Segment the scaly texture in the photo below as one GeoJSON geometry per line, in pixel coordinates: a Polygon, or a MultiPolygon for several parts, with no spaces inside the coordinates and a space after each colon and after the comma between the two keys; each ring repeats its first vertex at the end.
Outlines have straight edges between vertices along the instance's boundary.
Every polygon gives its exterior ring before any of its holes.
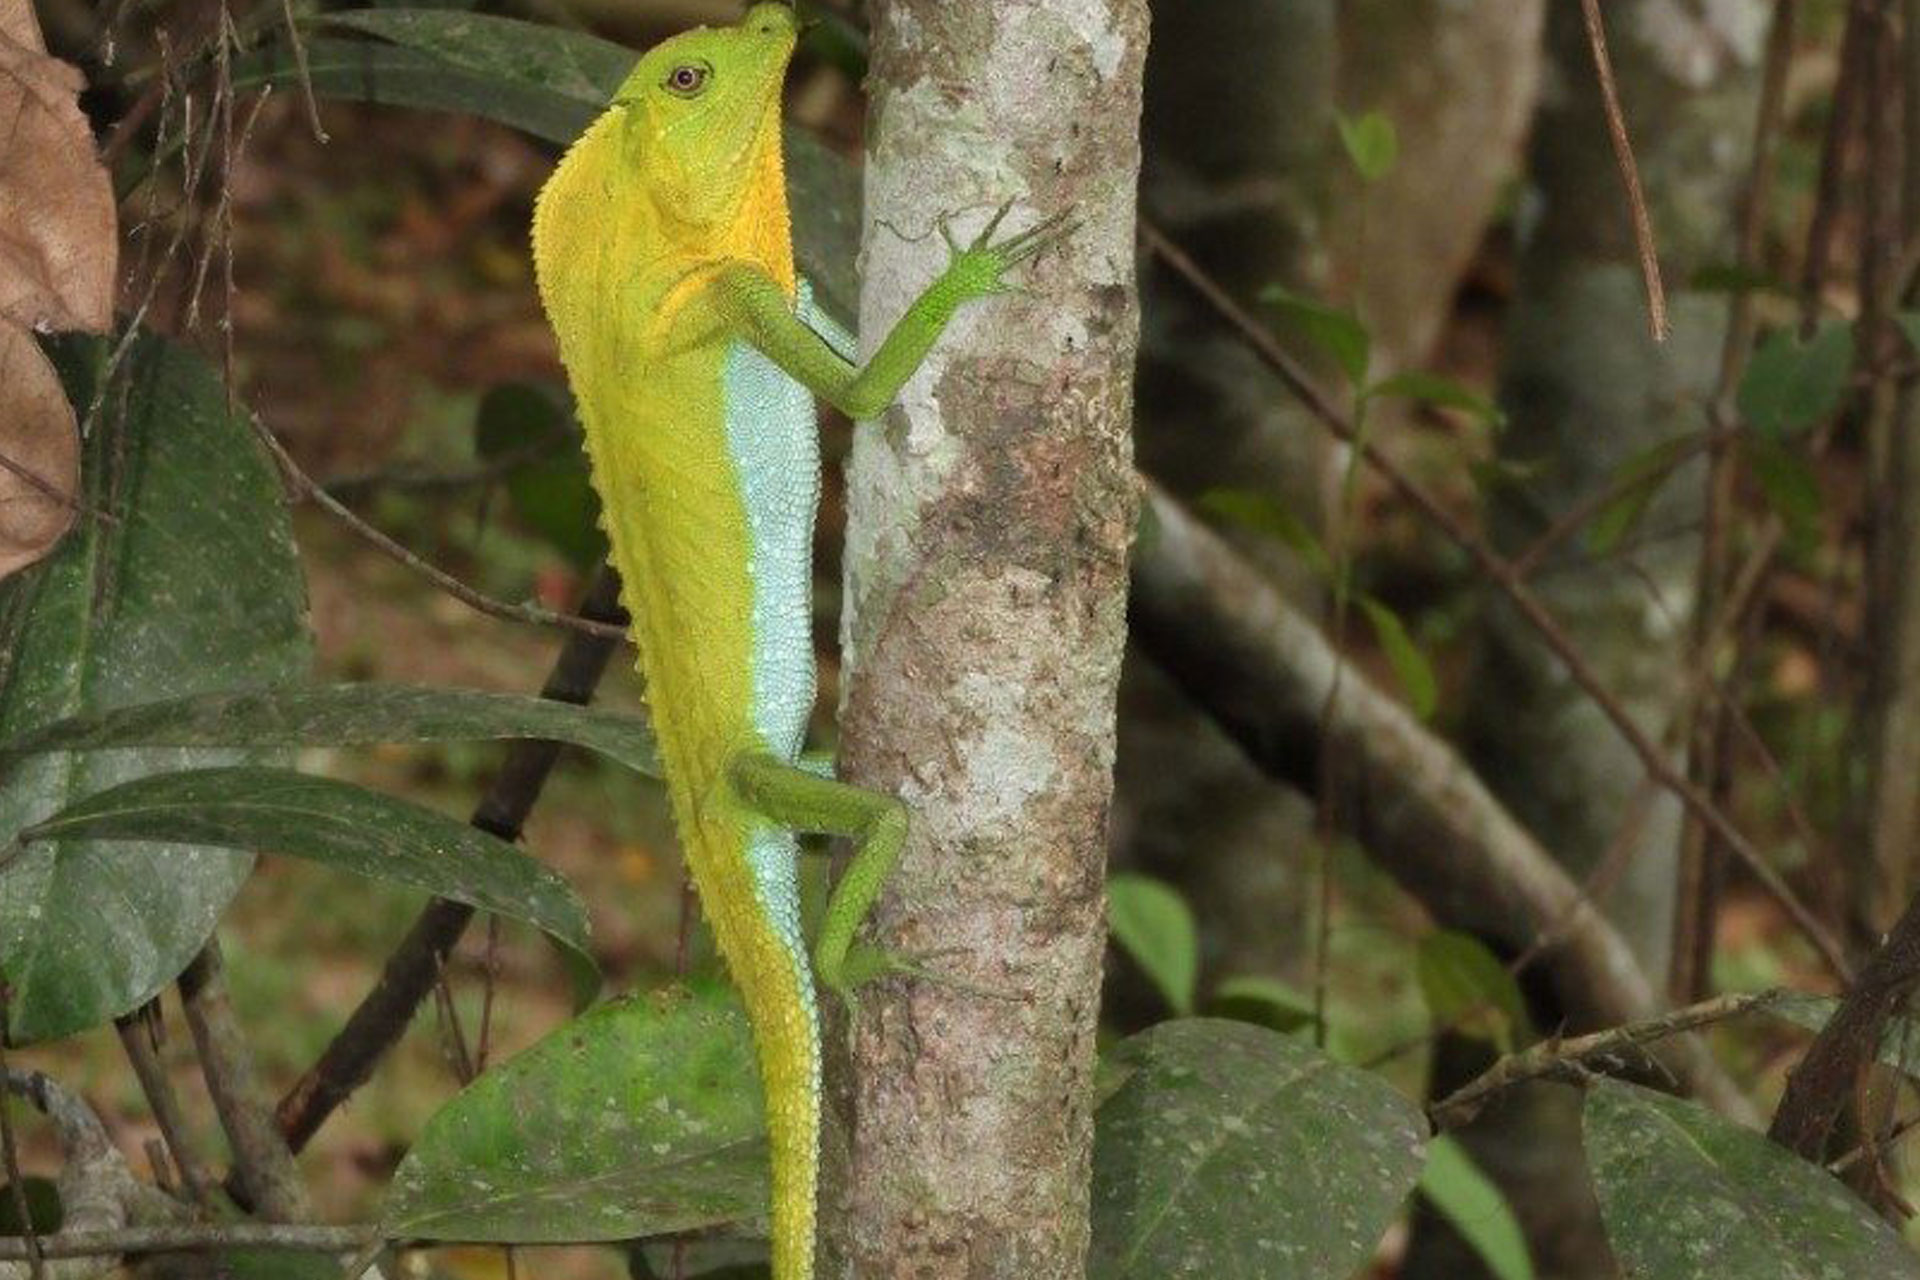
{"type": "Polygon", "coordinates": [[[1064,234],[1057,218],[994,242],[1004,207],[916,300],[862,369],[834,348],[849,345],[813,311],[794,273],[779,140],[779,89],[797,30],[789,8],[759,3],[735,27],[685,32],[645,54],[606,112],[570,150],[540,194],[533,228],[538,285],[578,402],[613,558],[623,580],[673,810],[696,887],[753,1024],[766,1100],[772,1159],[773,1270],[777,1280],[806,1280],[812,1271],[820,1102],[820,1045],[813,976],[846,997],[859,981],[909,967],[852,940],[904,843],[907,815],[899,801],[822,777],[798,764],[815,681],[810,635],[810,545],[820,483],[813,394],[861,418],[889,404],[961,305],[1005,289],[1001,273],[1064,234]],[[794,830],[856,836],[856,853],[829,903],[814,966],[809,966],[799,917],[794,830]]]}
{"type": "Polygon", "coordinates": [[[701,289],[722,262],[751,263],[791,292],[794,281],[779,143],[779,86],[794,38],[791,21],[759,10],[738,28],[688,32],[644,56],[610,110],[573,146],[541,194],[533,232],[542,295],[577,396],[614,561],[623,581],[679,833],[703,905],[751,1015],[761,1062],[773,1159],[775,1260],[782,1278],[810,1273],[819,1092],[817,1020],[798,920],[793,841],[733,804],[722,781],[727,758],[748,745],[795,755],[813,692],[805,559],[819,487],[815,427],[807,393],[719,328],[701,289]],[[661,90],[676,67],[710,66],[703,95],[687,99],[661,90]],[[756,582],[757,545],[773,548],[784,582],[756,582]],[[729,414],[728,390],[744,400],[729,414]]]}

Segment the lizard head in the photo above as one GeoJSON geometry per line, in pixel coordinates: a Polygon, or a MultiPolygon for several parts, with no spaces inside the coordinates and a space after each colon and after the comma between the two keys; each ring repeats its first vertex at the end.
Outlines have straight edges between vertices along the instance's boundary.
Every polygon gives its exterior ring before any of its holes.
{"type": "Polygon", "coordinates": [[[769,149],[775,174],[778,170],[780,95],[787,65],[795,45],[798,23],[791,7],[781,3],[756,3],[736,26],[696,29],[668,39],[648,50],[612,100],[625,114],[625,155],[646,179],[641,184],[669,220],[699,226],[726,224],[738,214],[756,182],[763,177],[769,149]]]}

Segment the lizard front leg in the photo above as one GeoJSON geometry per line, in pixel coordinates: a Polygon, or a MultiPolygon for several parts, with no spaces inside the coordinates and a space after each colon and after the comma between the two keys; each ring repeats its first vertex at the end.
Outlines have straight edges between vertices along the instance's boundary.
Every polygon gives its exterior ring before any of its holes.
{"type": "Polygon", "coordinates": [[[1067,215],[1057,215],[997,242],[993,238],[1008,209],[1004,205],[972,243],[963,246],[948,238],[950,257],[947,269],[918,296],[865,365],[857,368],[835,352],[829,343],[794,314],[792,301],[766,271],[746,263],[732,263],[719,270],[711,286],[720,315],[747,341],[804,386],[855,420],[871,420],[893,402],[961,305],[972,300],[1010,291],[1004,273],[1068,235],[1075,226],[1067,215]]]}

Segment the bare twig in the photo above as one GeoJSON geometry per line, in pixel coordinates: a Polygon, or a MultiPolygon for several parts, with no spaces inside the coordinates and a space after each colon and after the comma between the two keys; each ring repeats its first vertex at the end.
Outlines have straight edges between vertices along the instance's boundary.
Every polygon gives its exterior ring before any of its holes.
{"type": "Polygon", "coordinates": [[[236,1018],[225,982],[223,957],[217,939],[209,939],[178,981],[185,1015],[195,1042],[202,1074],[234,1157],[234,1178],[243,1204],[264,1220],[279,1222],[309,1221],[313,1210],[290,1150],[274,1123],[273,1112],[257,1077],[250,1048],[236,1018]]]}
{"type": "Polygon", "coordinates": [[[557,627],[607,641],[625,641],[625,627],[579,616],[563,614],[534,605],[515,605],[486,595],[421,558],[384,532],[369,524],[308,476],[258,415],[250,416],[256,433],[278,464],[296,499],[309,499],[366,542],[448,594],[486,615],[514,621],[557,627]]]}
{"type": "MultiPolygon", "coordinates": [[[[233,1223],[142,1226],[114,1230],[61,1232],[43,1239],[44,1256],[49,1259],[165,1252],[211,1252],[242,1249],[276,1249],[301,1252],[346,1253],[380,1237],[380,1228],[374,1225],[326,1226],[237,1222],[233,1223]]],[[[30,1257],[25,1240],[0,1236],[0,1261],[18,1261],[30,1257]]]]}
{"type": "Polygon", "coordinates": [[[1864,1160],[1882,1156],[1896,1144],[1920,1126],[1920,1113],[1905,1118],[1860,1144],[1827,1165],[1829,1171],[1837,1176],[1842,1175],[1864,1160]]]}
{"type": "Polygon", "coordinates": [[[190,1140],[181,1108],[164,1065],[159,1061],[156,1041],[164,1024],[158,1002],[150,1002],[138,1010],[115,1019],[115,1028],[173,1162],[193,1203],[207,1209],[213,1206],[210,1188],[190,1140]]]}
{"type": "Polygon", "coordinates": [[[1655,342],[1665,341],[1669,328],[1664,292],[1654,235],[1614,78],[1598,0],[1581,0],[1585,27],[1601,94],[1609,136],[1627,195],[1636,244],[1647,295],[1649,328],[1655,342]]]}
{"type": "Polygon", "coordinates": [[[319,143],[326,144],[330,139],[321,122],[316,96],[313,89],[305,46],[292,7],[292,0],[282,0],[282,9],[289,43],[291,47],[313,136],[319,143]]]}
{"type": "MultiPolygon", "coordinates": [[[[276,1111],[280,1129],[297,1152],[330,1114],[371,1072],[374,1065],[405,1029],[474,912],[470,906],[438,898],[426,906],[409,932],[387,961],[381,977],[317,1061],[281,1100],[276,1111]]],[[[557,743],[517,741],[471,818],[472,825],[506,840],[516,840],[560,751],[557,743]]],[[[577,704],[588,702],[616,646],[611,640],[577,631],[569,635],[540,694],[545,698],[577,704]]],[[[603,568],[581,605],[582,614],[614,628],[620,627],[619,581],[611,569],[603,568]]]]}
{"type": "Polygon", "coordinates": [[[1304,407],[1334,435],[1353,446],[1404,500],[1470,556],[1484,575],[1506,597],[1631,748],[1648,774],[1717,832],[1758,883],[1783,909],[1837,975],[1851,973],[1844,951],[1821,920],[1720,808],[1682,773],[1599,678],[1589,661],[1507,561],[1376,444],[1359,438],[1347,417],[1316,387],[1288,352],[1184,252],[1145,218],[1139,224],[1141,239],[1227,321],[1260,359],[1279,376],[1304,407]]]}
{"type": "Polygon", "coordinates": [[[1427,1109],[1437,1128],[1450,1128],[1469,1122],[1494,1094],[1526,1081],[1550,1077],[1578,1082],[1596,1066],[1606,1070],[1647,1064],[1646,1045],[1767,1007],[1784,996],[1778,989],[1756,993],[1723,995],[1645,1020],[1580,1037],[1544,1041],[1518,1053],[1506,1055],[1478,1077],[1427,1109]]]}

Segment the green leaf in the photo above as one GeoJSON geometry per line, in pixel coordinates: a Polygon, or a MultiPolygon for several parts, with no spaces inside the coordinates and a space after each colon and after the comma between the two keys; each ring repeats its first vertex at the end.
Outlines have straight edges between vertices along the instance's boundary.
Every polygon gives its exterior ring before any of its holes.
{"type": "Polygon", "coordinates": [[[1393,169],[1398,157],[1397,135],[1392,120],[1379,111],[1370,111],[1356,118],[1336,113],[1336,120],[1342,143],[1349,158],[1362,178],[1370,182],[1380,180],[1393,169]]]}
{"type": "Polygon", "coordinates": [[[1088,1274],[1107,1280],[1205,1275],[1345,1280],[1368,1258],[1421,1170],[1426,1126],[1419,1110],[1377,1076],[1339,1063],[1302,1041],[1237,1022],[1190,1018],[1163,1023],[1116,1046],[1107,1057],[1132,1071],[1097,1111],[1092,1194],[1093,1237],[1088,1274]]]}
{"type": "Polygon", "coordinates": [[[1594,517],[1587,530],[1587,543],[1595,555],[1606,556],[1640,523],[1653,499],[1695,447],[1697,439],[1689,434],[1659,442],[1633,455],[1613,471],[1610,481],[1616,492],[1594,517]]]}
{"type": "Polygon", "coordinates": [[[1150,877],[1125,872],[1113,875],[1108,880],[1109,926],[1114,942],[1138,964],[1177,1014],[1192,1012],[1198,969],[1198,934],[1190,909],[1174,888],[1150,877]]]}
{"type": "Polygon", "coordinates": [[[1268,285],[1259,295],[1262,300],[1273,304],[1279,309],[1284,320],[1333,360],[1356,392],[1365,385],[1370,364],[1370,335],[1362,321],[1353,312],[1335,308],[1277,285],[1268,285]]]}
{"type": "MultiPolygon", "coordinates": [[[[311,662],[304,589],[278,481],[240,411],[229,416],[226,391],[206,362],[180,348],[144,334],[131,342],[112,388],[99,386],[107,344],[91,340],[62,341],[55,354],[75,405],[102,405],[85,445],[83,472],[88,510],[52,558],[0,584],[0,740],[13,739],[60,719],[162,698],[249,688],[303,678],[311,662]]],[[[253,863],[249,852],[178,844],[109,847],[78,838],[38,843],[0,870],[0,967],[12,989],[10,1035],[17,1044],[72,1034],[137,1007],[174,979],[204,943],[253,863]]],[[[0,778],[0,849],[19,831],[85,796],[147,773],[204,765],[269,760],[267,754],[154,749],[103,756],[44,753],[0,778]]]]}
{"type": "Polygon", "coordinates": [[[1463,1146],[1449,1134],[1440,1134],[1430,1142],[1418,1189],[1482,1260],[1495,1280],[1533,1280],[1535,1273],[1522,1230],[1502,1192],[1473,1162],[1463,1146]]]}
{"type": "Polygon", "coordinates": [[[1448,1027],[1456,1033],[1491,1041],[1502,1053],[1513,1051],[1516,1041],[1529,1035],[1524,999],[1513,976],[1481,941],[1469,934],[1452,931],[1436,931],[1420,939],[1416,961],[1419,983],[1435,1027],[1448,1027]]]}
{"type": "Polygon", "coordinates": [[[1416,716],[1423,720],[1431,718],[1438,705],[1438,684],[1431,665],[1409,635],[1397,613],[1372,596],[1360,595],[1356,600],[1367,616],[1379,643],[1416,716]]]}
{"type": "Polygon", "coordinates": [[[1810,546],[1817,540],[1823,503],[1817,476],[1804,455],[1782,442],[1758,437],[1749,437],[1744,441],[1746,460],[1770,507],[1780,516],[1793,543],[1800,547],[1810,546]]]}
{"type": "Polygon", "coordinates": [[[504,484],[516,516],[580,570],[592,569],[606,558],[608,542],[598,523],[599,502],[591,484],[587,462],[565,400],[550,389],[526,383],[505,383],[488,389],[476,412],[475,443],[478,456],[491,461],[521,456],[524,460],[507,473],[504,484]],[[541,450],[557,439],[566,447],[541,450]]]}
{"type": "Polygon", "coordinates": [[[1488,428],[1496,429],[1505,424],[1505,416],[1493,400],[1455,380],[1430,372],[1408,371],[1391,376],[1367,389],[1368,398],[1389,397],[1407,399],[1441,408],[1458,410],[1466,413],[1488,428]]]}
{"type": "Polygon", "coordinates": [[[1276,1032],[1287,1033],[1314,1025],[1314,1013],[1311,999],[1281,981],[1258,975],[1239,975],[1226,978],[1216,985],[1207,1004],[1207,1015],[1265,1027],[1276,1032]]]}
{"type": "Polygon", "coordinates": [[[603,1241],[690,1230],[765,1215],[767,1152],[750,1030],[737,1000],[715,987],[629,996],[597,1007],[550,1034],[522,1054],[486,1072],[433,1116],[395,1174],[380,1219],[391,1235],[429,1239],[532,1242],[603,1241]]]}
{"type": "Polygon", "coordinates": [[[1791,329],[1777,330],[1762,341],[1752,356],[1737,391],[1736,404],[1749,429],[1763,438],[1774,440],[1809,429],[1836,411],[1847,389],[1853,361],[1854,343],[1851,325],[1831,319],[1821,325],[1810,340],[1803,344],[1791,329]]]}
{"type": "MultiPolygon", "coordinates": [[[[428,8],[383,8],[328,15],[326,21],[377,37],[368,41],[317,36],[306,40],[307,82],[317,96],[461,113],[495,120],[560,145],[570,143],[605,107],[639,56],[633,50],[582,32],[496,16],[428,8]]],[[[857,167],[800,129],[785,131],[786,165],[796,259],[815,287],[816,300],[844,326],[858,316],[855,266],[860,229],[861,185],[857,167]]],[[[290,48],[279,43],[236,59],[232,76],[237,89],[271,85],[299,92],[303,76],[290,48]]]]}
{"type": "Polygon", "coordinates": [[[1920,1277],[1920,1261],[1898,1234],[1824,1170],[1802,1160],[1755,1132],[1726,1121],[1691,1103],[1603,1077],[1589,1090],[1584,1111],[1584,1140],[1607,1234],[1629,1277],[1648,1280],[1717,1280],[1737,1276],[1766,1277],[1770,1280],[1893,1280],[1920,1277]]]}
{"type": "Polygon", "coordinates": [[[1331,582],[1335,575],[1331,558],[1314,534],[1279,500],[1265,493],[1245,489],[1213,488],[1200,495],[1197,505],[1201,511],[1248,530],[1277,539],[1297,554],[1310,569],[1331,582]]]}
{"type": "Polygon", "coordinates": [[[603,107],[631,71],[638,55],[626,47],[580,31],[508,18],[439,8],[377,8],[318,15],[318,22],[371,35],[391,44],[428,55],[441,64],[505,86],[535,86],[559,99],[582,105],[589,111],[574,132],[603,107]]]}
{"type": "Polygon", "coordinates": [[[295,685],[234,694],[209,694],[118,708],[51,723],[0,745],[0,779],[25,758],[49,750],[90,751],[134,747],[195,747],[244,745],[292,747],[519,738],[555,740],[585,747],[640,773],[657,777],[659,768],[650,729],[643,718],[532,697],[467,690],[372,684],[295,685]]]}
{"type": "MultiPolygon", "coordinates": [[[[282,853],[379,880],[404,884],[535,926],[576,954],[575,979],[589,979],[593,964],[588,949],[588,923],[583,905],[564,879],[511,844],[467,824],[401,800],[348,783],[281,770],[241,766],[149,775],[89,796],[24,828],[18,837],[29,853],[41,842],[68,839],[159,842],[282,853]]],[[[167,875],[165,863],[153,869],[167,875]]]]}
{"type": "MultiPolygon", "coordinates": [[[[370,41],[322,37],[306,41],[308,83],[317,97],[379,103],[393,106],[467,114],[505,124],[551,142],[565,144],[578,135],[606,103],[608,94],[586,100],[539,83],[512,77],[494,79],[429,52],[370,41]]],[[[233,87],[242,90],[269,87],[298,93],[303,91],[300,68],[290,48],[283,45],[271,45],[240,57],[233,62],[233,87]]],[[[518,24],[536,30],[553,30],[529,24],[518,24]]]]}

